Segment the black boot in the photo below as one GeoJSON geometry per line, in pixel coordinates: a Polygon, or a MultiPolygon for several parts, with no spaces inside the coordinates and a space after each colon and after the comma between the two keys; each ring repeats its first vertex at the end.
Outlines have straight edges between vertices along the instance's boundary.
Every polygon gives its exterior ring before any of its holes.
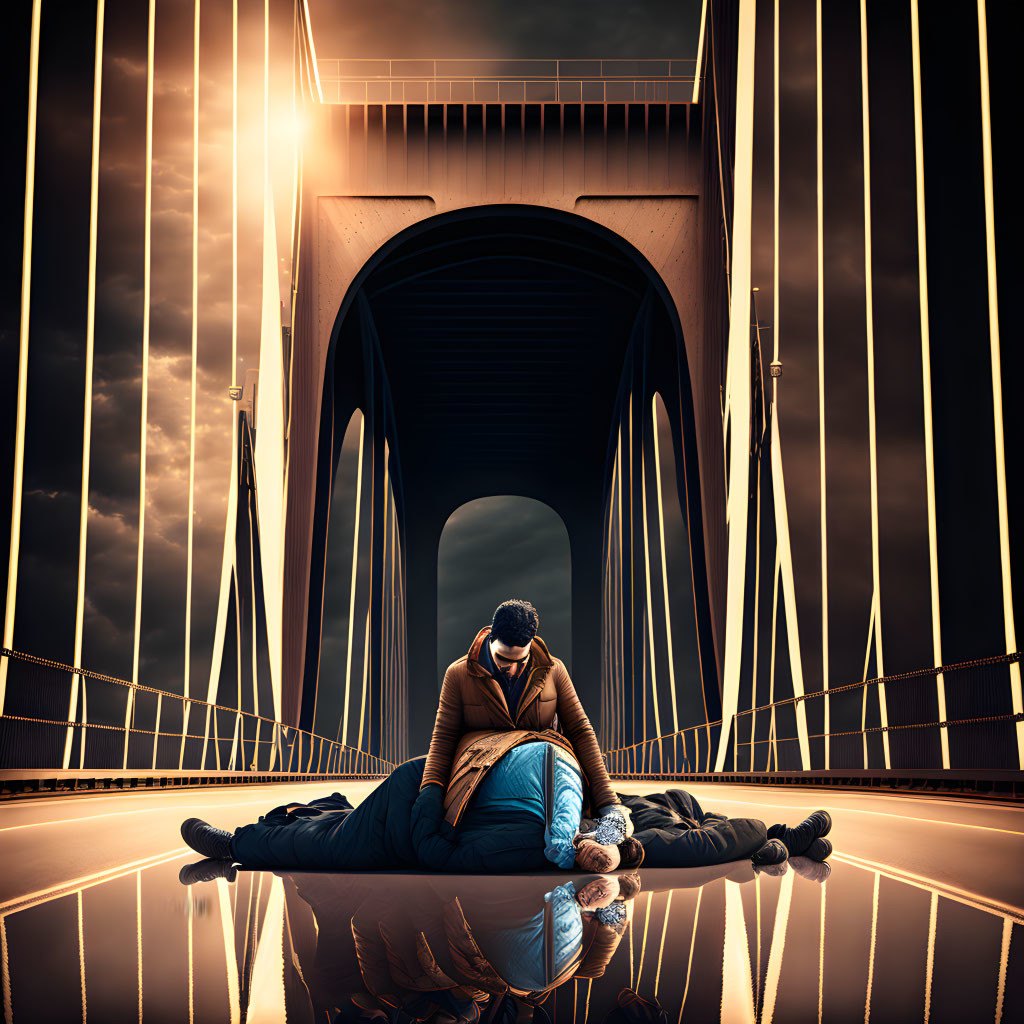
{"type": "Polygon", "coordinates": [[[820,862],[825,860],[834,851],[831,842],[827,839],[820,837],[812,841],[812,842],[804,852],[803,856],[811,860],[820,862]]]}
{"type": "Polygon", "coordinates": [[[231,847],[232,833],[212,827],[207,823],[197,818],[190,818],[182,823],[180,831],[183,839],[191,848],[208,858],[229,859],[233,857],[233,852],[231,847]]]}
{"type": "Polygon", "coordinates": [[[772,825],[768,831],[769,838],[780,839],[785,845],[791,857],[803,855],[814,840],[825,835],[830,831],[832,824],[831,816],[825,810],[817,810],[793,829],[781,824],[772,825]]]}
{"type": "Polygon", "coordinates": [[[184,865],[179,872],[179,882],[184,885],[189,885],[199,882],[212,881],[223,877],[229,882],[234,882],[238,871],[230,859],[207,858],[201,861],[184,865]]]}
{"type": "Polygon", "coordinates": [[[751,859],[755,866],[774,865],[786,862],[788,858],[787,848],[781,840],[773,838],[768,840],[752,855],[751,859]]]}

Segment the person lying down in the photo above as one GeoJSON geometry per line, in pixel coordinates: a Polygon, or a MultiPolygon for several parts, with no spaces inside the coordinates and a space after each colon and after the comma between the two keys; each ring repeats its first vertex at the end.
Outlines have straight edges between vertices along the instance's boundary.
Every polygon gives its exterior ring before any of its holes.
{"type": "MultiPolygon", "coordinates": [[[[426,757],[417,757],[398,766],[356,808],[338,792],[307,804],[284,804],[229,833],[192,817],[181,825],[181,836],[190,847],[211,860],[259,868],[347,871],[413,870],[467,874],[504,874],[565,868],[604,873],[622,866],[690,867],[750,858],[757,864],[777,864],[798,853],[821,860],[832,850],[824,836],[832,823],[826,812],[817,812],[795,829],[772,825],[772,836],[762,821],[706,813],[686,791],[672,790],[643,797],[620,794],[620,806],[629,807],[636,830],[630,837],[630,815],[613,806],[597,819],[587,817],[585,779],[567,741],[552,729],[541,732],[470,733],[462,741],[447,791],[439,786],[421,787],[426,757]]],[[[213,865],[183,867],[181,881],[199,881],[222,873],[213,865]]]]}

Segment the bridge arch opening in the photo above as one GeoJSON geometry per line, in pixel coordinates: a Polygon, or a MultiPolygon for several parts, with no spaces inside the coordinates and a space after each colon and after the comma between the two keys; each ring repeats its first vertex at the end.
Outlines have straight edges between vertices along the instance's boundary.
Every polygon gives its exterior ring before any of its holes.
{"type": "MultiPolygon", "coordinates": [[[[638,551],[625,559],[614,581],[608,582],[607,511],[615,474],[616,442],[630,398],[653,415],[653,391],[662,395],[674,453],[680,507],[686,510],[694,631],[707,658],[685,677],[698,688],[709,715],[720,701],[711,627],[690,375],[679,313],[662,278],[642,254],[621,236],[581,216],[538,206],[475,206],[427,218],[386,241],[356,275],[338,310],[328,349],[323,387],[304,691],[323,639],[318,630],[327,519],[321,510],[337,460],[323,455],[341,417],[357,403],[367,412],[367,434],[373,451],[387,444],[403,557],[408,651],[410,754],[424,751],[436,707],[438,663],[446,658],[439,649],[438,551],[445,525],[458,509],[482,495],[515,495],[547,505],[563,522],[570,549],[571,643],[559,653],[572,664],[581,697],[596,720],[627,698],[614,658],[626,657],[620,639],[629,634],[633,671],[643,672],[645,624],[642,601],[629,605],[638,618],[631,628],[619,627],[619,647],[608,647],[607,587],[644,591],[644,562],[638,551]]],[[[637,453],[649,446],[652,431],[637,421],[637,453]]],[[[630,484],[638,511],[643,498],[640,472],[630,484]]],[[[475,617],[486,622],[497,601],[488,600],[475,617]]]]}
{"type": "Polygon", "coordinates": [[[571,674],[572,607],[571,554],[568,530],[559,515],[546,503],[517,495],[494,495],[469,501],[454,511],[445,524],[438,543],[437,593],[438,689],[446,666],[465,654],[475,633],[489,622],[494,609],[503,601],[516,596],[531,601],[540,613],[540,633],[551,650],[565,662],[571,674]]]}

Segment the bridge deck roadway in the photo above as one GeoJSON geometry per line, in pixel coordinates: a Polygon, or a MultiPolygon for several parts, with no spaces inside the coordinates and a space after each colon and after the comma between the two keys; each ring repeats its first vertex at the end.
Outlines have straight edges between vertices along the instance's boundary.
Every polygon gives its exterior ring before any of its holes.
{"type": "MultiPolygon", "coordinates": [[[[671,1021],[713,1019],[840,1020],[894,1020],[1010,1020],[1024,1009],[1024,875],[1024,807],[955,799],[702,784],[690,787],[707,809],[791,823],[823,805],[834,815],[832,873],[824,885],[791,866],[786,876],[754,875],[749,862],[712,870],[640,871],[643,888],[633,905],[627,958],[625,936],[606,977],[594,981],[591,1012],[599,1024],[625,985],[660,1000],[671,1021]],[[749,981],[752,1006],[726,1011],[739,975],[749,981]]],[[[78,1019],[78,999],[117,1015],[140,999],[161,1019],[239,1019],[225,1001],[252,1010],[258,991],[232,988],[232,960],[225,980],[226,935],[233,927],[241,970],[255,954],[258,976],[263,947],[252,953],[259,906],[264,937],[279,883],[271,873],[241,872],[236,882],[180,887],[178,867],[197,858],[180,843],[179,821],[195,814],[228,829],[285,800],[312,799],[336,788],[358,802],[375,782],[337,782],[36,799],[0,806],[0,919],[4,948],[4,995],[17,1019],[78,1019]],[[170,1007],[194,987],[195,1006],[170,1007]]],[[[436,882],[399,875],[321,876],[363,901],[378,892],[384,907],[398,890],[416,892],[436,882]]],[[[301,902],[286,882],[287,921],[301,961],[298,912],[317,908],[295,875],[301,902]]],[[[469,908],[471,891],[494,894],[494,879],[478,878],[435,883],[461,885],[460,899],[469,908]]],[[[662,782],[617,782],[619,790],[642,794],[669,786],[662,782]]],[[[567,1024],[573,1004],[560,1002],[551,1024],[567,1024]]],[[[532,881],[546,890],[566,881],[566,874],[532,881]]],[[[530,883],[505,879],[502,893],[530,883]]],[[[279,931],[274,954],[279,965],[282,951],[279,931]]],[[[581,998],[579,1024],[587,1020],[581,998]]]]}
{"type": "MultiPolygon", "coordinates": [[[[974,800],[788,789],[699,784],[689,787],[706,809],[719,810],[733,817],[753,817],[792,824],[822,805],[832,813],[834,826],[830,837],[838,857],[854,859],[880,870],[897,872],[1013,908],[1024,923],[1024,808],[974,800]]],[[[309,800],[337,789],[357,803],[376,783],[343,780],[339,782],[122,794],[42,798],[0,808],[0,911],[28,897],[142,861],[188,852],[181,842],[177,827],[186,816],[199,816],[219,827],[230,828],[255,819],[262,811],[286,800],[309,800]]],[[[618,791],[640,794],[671,787],[670,782],[616,781],[618,791]]]]}

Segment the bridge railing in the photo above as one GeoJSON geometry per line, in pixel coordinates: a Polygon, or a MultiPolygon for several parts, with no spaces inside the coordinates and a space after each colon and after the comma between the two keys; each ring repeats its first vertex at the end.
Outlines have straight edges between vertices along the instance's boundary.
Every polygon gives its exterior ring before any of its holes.
{"type": "Polygon", "coordinates": [[[333,103],[568,102],[691,102],[697,61],[660,59],[547,59],[493,60],[321,59],[317,63],[324,102],[333,103]]]}
{"type": "Polygon", "coordinates": [[[955,769],[997,770],[1018,768],[1017,737],[1024,716],[1010,707],[1009,667],[1021,660],[1019,652],[870,679],[742,711],[733,717],[733,758],[736,771],[790,771],[802,768],[800,718],[807,722],[805,739],[813,768],[830,770],[955,769]]]}
{"type": "MultiPolygon", "coordinates": [[[[945,770],[996,772],[1018,769],[1017,732],[1024,728],[1024,713],[1014,711],[1011,706],[1010,668],[1021,661],[1018,652],[875,678],[783,700],[739,712],[730,718],[732,743],[723,772],[767,774],[808,771],[855,772],[919,771],[938,772],[945,770]]],[[[617,778],[714,774],[721,721],[696,725],[604,753],[609,773],[617,778]]]]}
{"type": "Polygon", "coordinates": [[[714,768],[714,755],[717,749],[721,721],[692,726],[674,733],[640,741],[629,746],[609,751],[604,755],[609,774],[618,777],[645,777],[668,774],[710,773],[714,768]]]}
{"type": "Polygon", "coordinates": [[[386,776],[395,765],[360,749],[244,711],[178,695],[4,648],[0,656],[10,659],[7,698],[0,720],[0,769],[228,772],[339,776],[386,776]]]}

